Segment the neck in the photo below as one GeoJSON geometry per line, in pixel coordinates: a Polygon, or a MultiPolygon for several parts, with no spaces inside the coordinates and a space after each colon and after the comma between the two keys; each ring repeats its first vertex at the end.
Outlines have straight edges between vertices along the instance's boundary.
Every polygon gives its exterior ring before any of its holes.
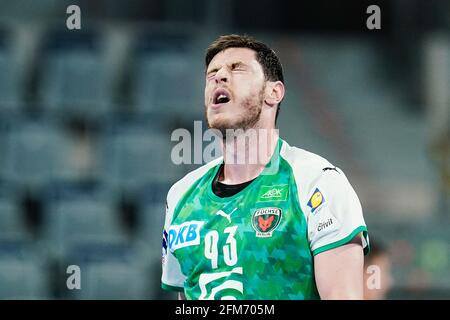
{"type": "Polygon", "coordinates": [[[219,179],[222,183],[229,184],[239,184],[254,179],[262,172],[274,153],[278,138],[278,133],[276,129],[273,128],[269,129],[251,129],[227,135],[226,139],[222,142],[222,146],[224,158],[224,169],[219,179]]]}

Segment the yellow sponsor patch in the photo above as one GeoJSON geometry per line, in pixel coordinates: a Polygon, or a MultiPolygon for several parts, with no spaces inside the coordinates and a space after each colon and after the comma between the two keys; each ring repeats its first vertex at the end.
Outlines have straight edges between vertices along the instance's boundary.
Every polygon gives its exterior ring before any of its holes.
{"type": "Polygon", "coordinates": [[[313,212],[326,201],[323,195],[319,189],[317,188],[316,188],[308,203],[308,205],[311,209],[312,213],[313,212]]]}

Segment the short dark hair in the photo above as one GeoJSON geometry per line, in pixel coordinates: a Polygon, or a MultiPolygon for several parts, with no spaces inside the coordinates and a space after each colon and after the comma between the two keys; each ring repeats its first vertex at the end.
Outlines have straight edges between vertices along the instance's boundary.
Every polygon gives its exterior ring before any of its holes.
{"type": "MultiPolygon", "coordinates": [[[[248,48],[256,52],[256,59],[262,67],[266,80],[271,81],[280,81],[284,83],[283,71],[281,63],[275,52],[265,44],[247,35],[229,34],[231,35],[222,35],[210,44],[207,49],[205,59],[205,66],[207,68],[214,57],[220,52],[230,48],[248,48]]],[[[280,108],[281,102],[278,105],[275,121],[276,123],[280,108]]]]}

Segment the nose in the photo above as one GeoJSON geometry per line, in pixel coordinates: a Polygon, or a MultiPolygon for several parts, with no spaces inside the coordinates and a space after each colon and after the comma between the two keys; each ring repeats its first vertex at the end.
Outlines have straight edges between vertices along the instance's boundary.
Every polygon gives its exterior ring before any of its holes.
{"type": "Polygon", "coordinates": [[[215,75],[215,81],[217,84],[223,82],[225,83],[228,82],[229,78],[228,71],[227,73],[226,68],[222,68],[218,70],[215,75]]]}

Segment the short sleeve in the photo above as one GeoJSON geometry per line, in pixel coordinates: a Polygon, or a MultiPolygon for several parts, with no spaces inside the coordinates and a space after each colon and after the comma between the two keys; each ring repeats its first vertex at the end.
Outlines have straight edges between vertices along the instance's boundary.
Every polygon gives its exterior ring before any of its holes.
{"type": "Polygon", "coordinates": [[[177,259],[173,254],[168,248],[168,230],[169,230],[173,214],[173,209],[166,203],[166,215],[162,241],[162,270],[161,287],[166,290],[179,291],[184,291],[184,285],[185,277],[181,271],[180,265],[177,259]]]}
{"type": "Polygon", "coordinates": [[[336,248],[345,244],[352,240],[355,236],[362,235],[362,242],[365,254],[369,253],[369,241],[367,227],[363,217],[362,207],[360,202],[356,193],[343,172],[337,168],[330,170],[324,171],[321,176],[312,187],[309,191],[308,198],[305,208],[308,210],[308,236],[312,253],[316,255],[322,252],[336,248]]]}

